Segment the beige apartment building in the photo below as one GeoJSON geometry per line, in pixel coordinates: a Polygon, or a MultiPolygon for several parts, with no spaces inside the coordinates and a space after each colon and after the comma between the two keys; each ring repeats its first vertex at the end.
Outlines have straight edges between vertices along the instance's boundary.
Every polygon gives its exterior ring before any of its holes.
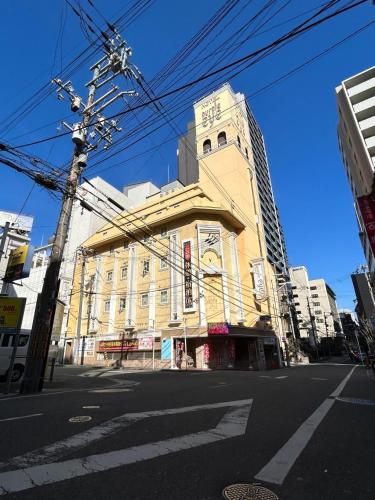
{"type": "Polygon", "coordinates": [[[359,234],[366,258],[372,281],[374,287],[374,278],[375,263],[374,259],[375,243],[375,215],[374,188],[375,154],[375,66],[374,66],[343,81],[336,89],[339,120],[337,129],[339,145],[347,175],[354,199],[354,205],[359,227],[359,234]]]}
{"type": "Polygon", "coordinates": [[[201,369],[230,368],[261,369],[277,367],[280,363],[280,343],[283,333],[280,329],[280,311],[275,292],[275,280],[272,266],[267,260],[264,231],[262,223],[245,105],[227,84],[194,104],[199,172],[198,181],[185,187],[174,182],[172,189],[152,194],[137,208],[122,213],[85,242],[87,254],[82,272],[82,257],[76,265],[67,335],[75,342],[79,330],[85,363],[122,364],[129,366],[195,367],[201,369]]]}

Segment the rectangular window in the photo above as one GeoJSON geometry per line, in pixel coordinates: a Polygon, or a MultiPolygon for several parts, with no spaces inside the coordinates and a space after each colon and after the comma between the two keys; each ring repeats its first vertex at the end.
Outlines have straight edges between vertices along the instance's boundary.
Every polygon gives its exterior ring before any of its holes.
{"type": "Polygon", "coordinates": [[[104,302],[104,311],[105,313],[109,313],[110,309],[110,300],[108,300],[104,302]]]}
{"type": "Polygon", "coordinates": [[[323,319],[319,318],[318,317],[316,321],[319,323],[323,323],[325,321],[323,319]]]}
{"type": "Polygon", "coordinates": [[[149,303],[149,294],[147,293],[141,295],[141,307],[148,307],[149,303]]]}
{"type": "Polygon", "coordinates": [[[163,304],[168,304],[168,290],[161,290],[160,295],[160,303],[163,304]]]}
{"type": "Polygon", "coordinates": [[[313,306],[315,307],[319,307],[320,306],[320,302],[313,302],[313,306]]]}
{"type": "Polygon", "coordinates": [[[293,294],[293,298],[298,298],[298,294],[293,294]]]}
{"type": "Polygon", "coordinates": [[[320,310],[315,310],[315,314],[317,315],[321,315],[322,313],[322,311],[320,310]]]}
{"type": "Polygon", "coordinates": [[[301,311],[300,310],[296,310],[296,314],[301,314],[301,311]]]}
{"type": "Polygon", "coordinates": [[[113,280],[113,271],[111,270],[112,271],[107,271],[106,278],[107,282],[112,282],[113,280]]]}
{"type": "Polygon", "coordinates": [[[126,299],[125,297],[121,297],[120,299],[119,306],[119,311],[120,313],[124,311],[126,306],[126,299]]]}
{"type": "Polygon", "coordinates": [[[299,306],[301,304],[298,302],[294,302],[294,303],[295,306],[299,306]]]}
{"type": "Polygon", "coordinates": [[[144,260],[142,264],[142,275],[145,276],[148,274],[149,274],[150,268],[150,261],[148,260],[144,260]]]}
{"type": "Polygon", "coordinates": [[[317,287],[316,286],[312,286],[311,285],[310,290],[317,290],[317,287]]]}
{"type": "Polygon", "coordinates": [[[320,296],[317,294],[312,294],[312,298],[317,298],[320,296]]]}
{"type": "Polygon", "coordinates": [[[121,279],[126,279],[128,274],[128,266],[126,265],[121,268],[121,279]]]}
{"type": "Polygon", "coordinates": [[[167,257],[163,257],[161,258],[160,259],[160,270],[163,270],[168,268],[168,266],[167,257]]]}

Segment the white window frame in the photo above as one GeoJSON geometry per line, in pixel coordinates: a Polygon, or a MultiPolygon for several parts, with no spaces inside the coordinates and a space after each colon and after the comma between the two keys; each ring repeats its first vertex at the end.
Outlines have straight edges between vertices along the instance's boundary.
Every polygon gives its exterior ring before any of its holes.
{"type": "Polygon", "coordinates": [[[110,270],[106,272],[106,281],[108,282],[112,282],[113,280],[113,270],[110,270]],[[110,274],[110,279],[109,277],[110,274]]]}
{"type": "Polygon", "coordinates": [[[146,308],[149,307],[149,293],[144,293],[142,294],[141,295],[141,306],[142,308],[146,308]],[[144,298],[147,297],[147,304],[144,304],[144,298]]]}
{"type": "Polygon", "coordinates": [[[162,289],[164,290],[160,290],[160,304],[162,305],[166,305],[170,302],[169,301],[168,289],[162,289]],[[165,294],[166,300],[163,301],[162,296],[163,298],[163,293],[165,294]]]}
{"type": "Polygon", "coordinates": [[[127,279],[128,275],[128,264],[121,266],[121,279],[127,279]],[[124,274],[124,270],[126,270],[125,275],[124,274]]]}
{"type": "Polygon", "coordinates": [[[109,313],[110,311],[110,305],[111,301],[110,300],[106,300],[105,302],[104,300],[104,311],[105,313],[109,313]]]}
{"type": "Polygon", "coordinates": [[[142,276],[145,277],[145,276],[150,274],[150,259],[146,259],[142,261],[142,276]],[[146,268],[146,266],[147,267],[147,271],[146,268]],[[147,266],[146,265],[147,263],[147,266]]]}
{"type": "Polygon", "coordinates": [[[121,313],[125,310],[126,306],[126,297],[120,297],[119,302],[119,312],[121,313]]]}
{"type": "Polygon", "coordinates": [[[167,256],[164,257],[160,258],[160,270],[164,270],[168,269],[169,265],[168,267],[167,256]]]}

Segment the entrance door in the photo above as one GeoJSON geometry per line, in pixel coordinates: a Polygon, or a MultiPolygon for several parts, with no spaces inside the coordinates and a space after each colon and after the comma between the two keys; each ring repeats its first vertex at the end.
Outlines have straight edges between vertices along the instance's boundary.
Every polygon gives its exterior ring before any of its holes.
{"type": "Polygon", "coordinates": [[[72,362],[72,358],[73,354],[72,349],[72,341],[67,341],[66,344],[65,348],[64,363],[67,364],[71,364],[72,362]]]}

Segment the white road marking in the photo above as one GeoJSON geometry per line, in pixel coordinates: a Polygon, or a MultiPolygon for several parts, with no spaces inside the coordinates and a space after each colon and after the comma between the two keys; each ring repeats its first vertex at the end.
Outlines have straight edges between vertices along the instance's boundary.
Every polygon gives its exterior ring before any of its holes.
{"type": "Polygon", "coordinates": [[[357,367],[358,366],[354,366],[352,369],[342,381],[338,386],[331,394],[330,396],[333,398],[340,396],[340,395],[349,379],[354,371],[357,367]]]}
{"type": "Polygon", "coordinates": [[[69,422],[74,423],[84,423],[88,422],[92,420],[92,417],[90,416],[75,416],[70,418],[69,417],[69,422]]]}
{"type": "Polygon", "coordinates": [[[85,447],[93,442],[98,441],[115,433],[136,422],[145,418],[176,414],[232,406],[241,406],[245,404],[251,404],[252,400],[235,401],[171,409],[160,410],[137,413],[127,413],[102,423],[87,430],[67,438],[19,456],[7,459],[5,462],[0,463],[0,468],[11,466],[20,467],[26,467],[53,462],[61,458],[68,453],[85,447]]]}
{"type": "Polygon", "coordinates": [[[371,406],[375,406],[375,400],[372,400],[360,398],[353,398],[339,397],[335,397],[336,401],[337,401],[354,404],[359,405],[371,406]]]}
{"type": "Polygon", "coordinates": [[[83,409],[98,409],[101,407],[98,405],[89,405],[85,406],[82,406],[83,409]]]}
{"type": "Polygon", "coordinates": [[[275,377],[275,379],[284,379],[289,377],[287,376],[277,376],[279,377],[275,377]]]}
{"type": "Polygon", "coordinates": [[[0,422],[11,421],[34,417],[44,415],[41,413],[37,413],[35,414],[31,414],[23,416],[14,417],[2,419],[1,418],[0,422]]]}
{"type": "Polygon", "coordinates": [[[294,434],[275,455],[258,473],[254,478],[258,480],[281,485],[292,467],[299,456],[305,448],[317,428],[335,402],[335,397],[339,396],[356,367],[355,366],[342,381],[331,395],[330,398],[325,400],[305,421],[294,434]]]}
{"type": "Polygon", "coordinates": [[[94,393],[116,393],[129,392],[133,392],[133,389],[125,388],[107,388],[103,389],[98,389],[89,391],[89,392],[94,393]]]}
{"type": "Polygon", "coordinates": [[[128,414],[128,416],[136,415],[153,416],[178,413],[223,407],[230,407],[216,427],[207,431],[203,431],[165,440],[95,455],[88,456],[83,458],[51,463],[13,471],[5,472],[0,474],[0,495],[31,489],[35,487],[83,476],[94,473],[107,470],[177,452],[235,437],[241,436],[245,433],[252,404],[252,400],[238,401],[191,407],[138,413],[139,414],[128,414]]]}

